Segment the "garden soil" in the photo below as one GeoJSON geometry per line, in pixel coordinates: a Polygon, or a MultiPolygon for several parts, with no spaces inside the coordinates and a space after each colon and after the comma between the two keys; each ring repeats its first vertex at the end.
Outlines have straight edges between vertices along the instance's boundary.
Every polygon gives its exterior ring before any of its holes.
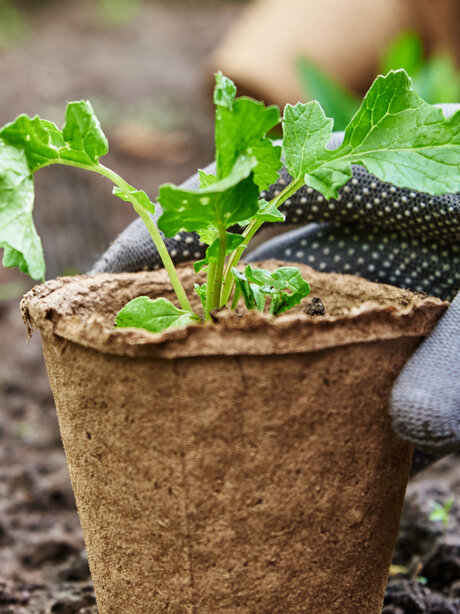
{"type": "MultiPolygon", "coordinates": [[[[303,265],[300,269],[324,304],[328,316],[308,316],[298,308],[276,319],[254,313],[238,316],[221,311],[215,324],[178,329],[154,335],[138,330],[112,330],[115,312],[131,297],[146,294],[171,297],[166,272],[73,278],[53,281],[29,293],[22,305],[25,323],[41,330],[51,383],[56,399],[61,430],[102,612],[213,612],[379,613],[411,459],[412,447],[393,436],[386,404],[395,376],[423,336],[428,335],[445,307],[441,302],[349,276],[323,275],[303,265]]],[[[185,288],[191,290],[196,276],[190,268],[179,268],[185,288]]],[[[270,261],[261,265],[271,269],[282,263],[270,261]]]]}

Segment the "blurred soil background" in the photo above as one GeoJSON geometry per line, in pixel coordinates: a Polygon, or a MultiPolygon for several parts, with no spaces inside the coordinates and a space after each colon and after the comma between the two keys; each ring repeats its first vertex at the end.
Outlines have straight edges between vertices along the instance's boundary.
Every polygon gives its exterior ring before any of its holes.
{"type": "MultiPolygon", "coordinates": [[[[0,126],[22,113],[38,114],[61,125],[67,100],[90,99],[110,142],[110,151],[104,162],[122,175],[127,181],[155,197],[160,183],[182,181],[213,158],[213,109],[211,103],[212,74],[208,66],[209,55],[245,6],[241,0],[171,0],[167,2],[112,0],[85,1],[45,0],[0,1],[0,126]]],[[[97,612],[88,566],[38,337],[35,333],[30,343],[18,309],[19,296],[33,284],[22,274],[0,269],[0,614],[93,614],[97,612]]],[[[384,609],[386,614],[460,612],[460,477],[458,457],[452,456],[426,471],[410,484],[395,562],[402,569],[390,582],[384,609]],[[454,498],[446,529],[440,522],[428,520],[434,501],[442,504],[454,498]]],[[[35,220],[45,246],[47,277],[84,272],[134,216],[129,206],[113,196],[107,180],[70,168],[50,167],[37,174],[35,220]]]]}

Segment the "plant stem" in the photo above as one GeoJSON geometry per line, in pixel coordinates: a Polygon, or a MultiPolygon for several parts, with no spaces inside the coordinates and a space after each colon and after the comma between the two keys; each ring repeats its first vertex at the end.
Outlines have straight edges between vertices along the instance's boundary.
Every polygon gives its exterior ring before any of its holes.
{"type": "Polygon", "coordinates": [[[235,310],[238,304],[239,300],[241,296],[241,290],[238,289],[240,288],[236,288],[234,294],[232,301],[231,308],[231,310],[235,310]]]}
{"type": "Polygon", "coordinates": [[[112,181],[118,187],[122,190],[131,203],[136,213],[140,216],[148,230],[171,281],[175,293],[182,309],[193,313],[193,310],[188,300],[184,289],[180,281],[173,263],[160,232],[147,211],[143,208],[135,194],[132,193],[132,187],[122,178],[116,173],[110,169],[100,164],[94,167],[84,167],[104,176],[112,181]]]}
{"type": "Polygon", "coordinates": [[[140,216],[148,230],[156,247],[162,261],[167,272],[176,295],[182,309],[193,313],[193,310],[189,302],[186,294],[177,274],[174,264],[158,229],[149,214],[142,206],[138,205],[131,201],[136,212],[140,216]]]}
{"type": "Polygon", "coordinates": [[[211,320],[210,312],[214,307],[214,280],[215,276],[216,262],[210,262],[208,266],[207,278],[206,285],[206,301],[205,316],[205,320],[211,320]]]}
{"type": "Polygon", "coordinates": [[[221,300],[221,293],[223,289],[223,273],[225,264],[226,250],[226,238],[225,231],[224,227],[219,227],[219,255],[218,260],[216,265],[214,281],[214,307],[220,307],[222,303],[221,300]]]}
{"type": "MultiPolygon", "coordinates": [[[[224,287],[222,292],[221,305],[226,305],[233,289],[234,284],[234,280],[230,269],[237,266],[242,255],[248,244],[254,235],[260,228],[264,222],[259,220],[253,220],[246,228],[243,233],[244,241],[231,253],[224,271],[224,287]]],[[[301,188],[304,183],[303,176],[295,179],[289,184],[276,196],[269,203],[278,207],[282,204],[299,189],[301,188]]]]}

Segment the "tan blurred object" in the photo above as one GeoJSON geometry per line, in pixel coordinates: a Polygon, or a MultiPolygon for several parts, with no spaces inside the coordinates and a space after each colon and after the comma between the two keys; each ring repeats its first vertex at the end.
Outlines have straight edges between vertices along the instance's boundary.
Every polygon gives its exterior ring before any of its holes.
{"type": "Polygon", "coordinates": [[[191,139],[190,135],[183,131],[178,130],[170,131],[160,131],[145,125],[145,123],[129,120],[122,123],[113,130],[111,142],[113,142],[117,148],[125,154],[146,160],[159,161],[172,164],[182,164],[190,158],[191,152],[191,139]]]}
{"type": "Polygon", "coordinates": [[[429,51],[438,50],[449,50],[454,56],[458,64],[460,64],[460,0],[412,0],[412,4],[416,5],[416,14],[418,21],[418,29],[427,42],[429,51]]]}
{"type": "Polygon", "coordinates": [[[415,28],[422,34],[430,49],[454,44],[460,50],[458,39],[460,8],[460,0],[349,0],[345,2],[341,0],[256,0],[247,7],[214,54],[211,61],[213,70],[221,70],[236,82],[241,90],[277,104],[294,103],[306,96],[301,90],[295,70],[295,58],[306,56],[341,82],[356,91],[365,90],[375,73],[381,51],[402,29],[415,28]]]}

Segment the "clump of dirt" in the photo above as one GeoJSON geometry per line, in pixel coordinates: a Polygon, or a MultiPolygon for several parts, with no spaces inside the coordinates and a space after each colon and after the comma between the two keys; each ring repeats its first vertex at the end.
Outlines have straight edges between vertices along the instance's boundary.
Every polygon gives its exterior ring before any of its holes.
{"type": "Polygon", "coordinates": [[[304,312],[308,315],[316,316],[319,315],[325,315],[326,311],[323,303],[320,297],[313,297],[306,307],[305,306],[304,312]]]}

